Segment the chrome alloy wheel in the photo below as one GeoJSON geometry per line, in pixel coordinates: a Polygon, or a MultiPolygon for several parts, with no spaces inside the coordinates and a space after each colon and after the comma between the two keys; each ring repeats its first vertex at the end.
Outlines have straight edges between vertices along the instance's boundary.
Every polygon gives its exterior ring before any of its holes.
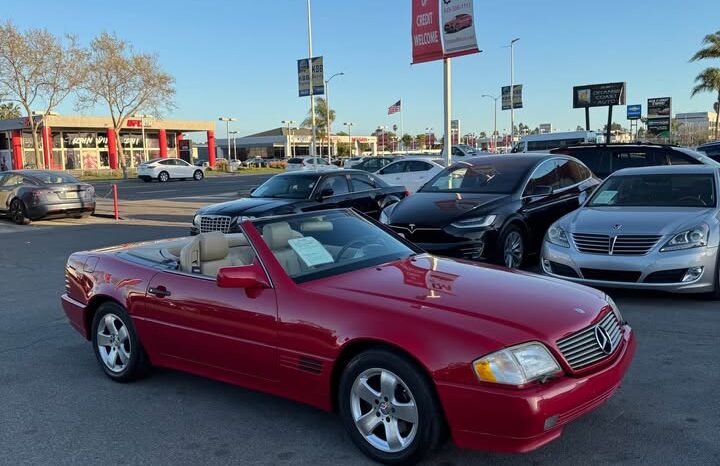
{"type": "Polygon", "coordinates": [[[127,366],[130,359],[131,349],[131,345],[127,328],[123,321],[115,314],[109,313],[103,319],[98,326],[97,331],[97,345],[99,353],[103,362],[109,370],[115,373],[122,372],[127,366]]]}
{"type": "Polygon", "coordinates": [[[418,411],[415,399],[405,383],[395,374],[385,369],[371,368],[359,374],[352,386],[350,400],[352,417],[358,430],[373,447],[385,452],[393,453],[402,451],[411,444],[418,430],[418,411]]]}
{"type": "Polygon", "coordinates": [[[512,231],[506,236],[503,249],[504,265],[509,268],[518,268],[522,262],[524,254],[524,248],[522,236],[518,231],[512,231]]]}

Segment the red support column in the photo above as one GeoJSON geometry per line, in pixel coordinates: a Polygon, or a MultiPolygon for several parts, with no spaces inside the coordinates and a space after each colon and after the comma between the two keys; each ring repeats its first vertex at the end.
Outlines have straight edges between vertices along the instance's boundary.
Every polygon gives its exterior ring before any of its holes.
{"type": "Polygon", "coordinates": [[[44,161],[44,165],[46,169],[53,170],[52,151],[52,142],[51,129],[45,126],[41,127],[41,136],[43,148],[44,161]]]}
{"type": "Polygon", "coordinates": [[[12,159],[13,169],[23,169],[23,151],[22,130],[16,130],[12,132],[12,159]]]}
{"type": "Polygon", "coordinates": [[[109,160],[110,168],[114,170],[118,169],[118,156],[116,140],[115,133],[113,128],[109,128],[107,131],[109,160]]]}
{"type": "Polygon", "coordinates": [[[177,133],[176,138],[176,157],[179,158],[180,158],[180,149],[181,141],[183,141],[183,133],[177,133]]]}
{"type": "Polygon", "coordinates": [[[210,167],[214,168],[216,159],[215,146],[215,140],[214,131],[207,131],[207,136],[208,158],[208,163],[210,167]]]}
{"type": "Polygon", "coordinates": [[[167,158],[168,154],[167,139],[166,129],[160,129],[159,132],[159,140],[160,158],[167,158]]]}

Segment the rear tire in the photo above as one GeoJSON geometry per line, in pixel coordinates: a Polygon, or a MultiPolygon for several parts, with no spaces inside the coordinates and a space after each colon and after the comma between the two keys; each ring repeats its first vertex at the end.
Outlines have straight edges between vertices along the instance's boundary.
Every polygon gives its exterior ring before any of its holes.
{"type": "Polygon", "coordinates": [[[27,211],[23,202],[19,199],[14,199],[10,205],[10,217],[12,221],[19,225],[26,225],[30,223],[30,219],[27,214],[27,211]]]}
{"type": "Polygon", "coordinates": [[[394,466],[410,465],[419,461],[433,449],[439,448],[445,438],[446,426],[444,416],[431,381],[413,361],[395,351],[377,349],[361,353],[351,360],[344,370],[339,384],[338,403],[340,417],[346,430],[355,444],[362,452],[375,461],[394,466]]]}
{"type": "Polygon", "coordinates": [[[170,177],[168,172],[164,171],[163,171],[158,174],[158,181],[161,182],[165,182],[169,181],[170,177]]]}
{"type": "Polygon", "coordinates": [[[142,180],[143,181],[147,183],[151,182],[153,180],[149,177],[143,177],[142,180]]]}
{"type": "Polygon", "coordinates": [[[128,382],[146,376],[151,366],[148,358],[141,344],[128,313],[123,307],[114,302],[104,302],[96,311],[91,328],[93,348],[98,362],[105,373],[109,378],[117,382],[128,382]]]}
{"type": "Polygon", "coordinates": [[[204,173],[201,171],[203,170],[197,170],[194,172],[193,179],[196,181],[201,181],[204,177],[204,173]]]}

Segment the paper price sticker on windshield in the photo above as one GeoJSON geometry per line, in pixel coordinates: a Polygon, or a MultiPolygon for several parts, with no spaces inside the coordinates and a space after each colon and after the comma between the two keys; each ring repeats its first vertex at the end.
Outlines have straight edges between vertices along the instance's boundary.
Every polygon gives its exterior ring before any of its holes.
{"type": "Polygon", "coordinates": [[[612,191],[608,190],[599,193],[593,201],[593,204],[600,205],[605,204],[609,205],[614,203],[614,200],[617,194],[617,191],[612,191]]]}
{"type": "Polygon", "coordinates": [[[335,262],[334,261],[331,255],[323,246],[320,242],[313,237],[305,237],[301,238],[289,239],[288,243],[292,249],[296,252],[303,262],[309,267],[331,263],[335,262]]]}

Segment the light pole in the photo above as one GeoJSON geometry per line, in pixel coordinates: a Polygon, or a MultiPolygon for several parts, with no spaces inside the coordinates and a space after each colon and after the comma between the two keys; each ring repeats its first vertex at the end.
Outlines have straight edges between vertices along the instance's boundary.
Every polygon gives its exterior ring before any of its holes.
{"type": "Polygon", "coordinates": [[[227,117],[221,116],[218,121],[222,121],[226,123],[226,132],[228,152],[228,160],[230,160],[230,135],[229,126],[230,122],[235,121],[236,121],[236,118],[231,117],[227,117]]]}
{"type": "Polygon", "coordinates": [[[386,150],[386,132],[387,126],[383,126],[385,125],[381,126],[378,126],[377,131],[380,131],[382,136],[381,141],[382,139],[383,147],[383,154],[386,150]]]}
{"type": "MultiPolygon", "coordinates": [[[[287,139],[288,137],[289,158],[292,158],[293,156],[292,135],[291,128],[295,126],[296,122],[292,120],[284,120],[280,122],[287,127],[287,133],[288,131],[287,139]]],[[[286,159],[288,156],[288,154],[286,154],[286,159]]]]}
{"type": "Polygon", "coordinates": [[[344,72],[336,73],[326,80],[324,81],[325,91],[326,117],[327,142],[328,154],[328,162],[331,163],[331,143],[330,139],[331,131],[331,111],[329,97],[329,82],[335,77],[344,75],[344,72]]]}
{"type": "Polygon", "coordinates": [[[354,147],[351,134],[351,129],[353,125],[354,127],[354,123],[350,122],[345,122],[343,123],[347,128],[350,144],[350,157],[354,156],[353,155],[353,149],[354,147]]]}
{"type": "Polygon", "coordinates": [[[514,144],[514,44],[521,39],[520,38],[516,38],[511,41],[510,45],[511,57],[511,74],[510,97],[511,126],[511,146],[515,145],[514,144]]]}
{"type": "Polygon", "coordinates": [[[230,131],[230,133],[228,134],[232,135],[232,146],[233,152],[232,150],[233,156],[233,160],[237,160],[236,143],[235,145],[236,138],[236,134],[238,134],[238,131],[234,130],[235,131],[230,131]]]}
{"type": "Polygon", "coordinates": [[[143,160],[146,161],[148,160],[148,156],[146,144],[145,129],[146,124],[145,121],[147,119],[151,119],[155,118],[151,115],[147,115],[144,114],[140,115],[132,115],[136,118],[141,118],[141,134],[142,140],[143,156],[143,160]]]}
{"type": "Polygon", "coordinates": [[[311,114],[312,136],[310,150],[310,155],[315,157],[316,141],[316,126],[315,103],[315,99],[313,91],[313,87],[312,76],[313,72],[312,65],[312,55],[313,57],[312,45],[311,10],[311,1],[307,0],[307,14],[308,36],[308,48],[309,52],[308,61],[308,69],[310,73],[310,86],[311,108],[311,114]]]}
{"type": "Polygon", "coordinates": [[[494,118],[493,135],[492,139],[493,143],[493,151],[496,152],[497,144],[497,102],[500,96],[494,97],[488,94],[484,94],[480,97],[486,97],[494,100],[494,118]]]}
{"type": "Polygon", "coordinates": [[[427,127],[425,128],[426,138],[426,148],[429,148],[431,151],[432,149],[432,145],[430,139],[430,135],[433,130],[433,128],[431,127],[427,127]]]}

